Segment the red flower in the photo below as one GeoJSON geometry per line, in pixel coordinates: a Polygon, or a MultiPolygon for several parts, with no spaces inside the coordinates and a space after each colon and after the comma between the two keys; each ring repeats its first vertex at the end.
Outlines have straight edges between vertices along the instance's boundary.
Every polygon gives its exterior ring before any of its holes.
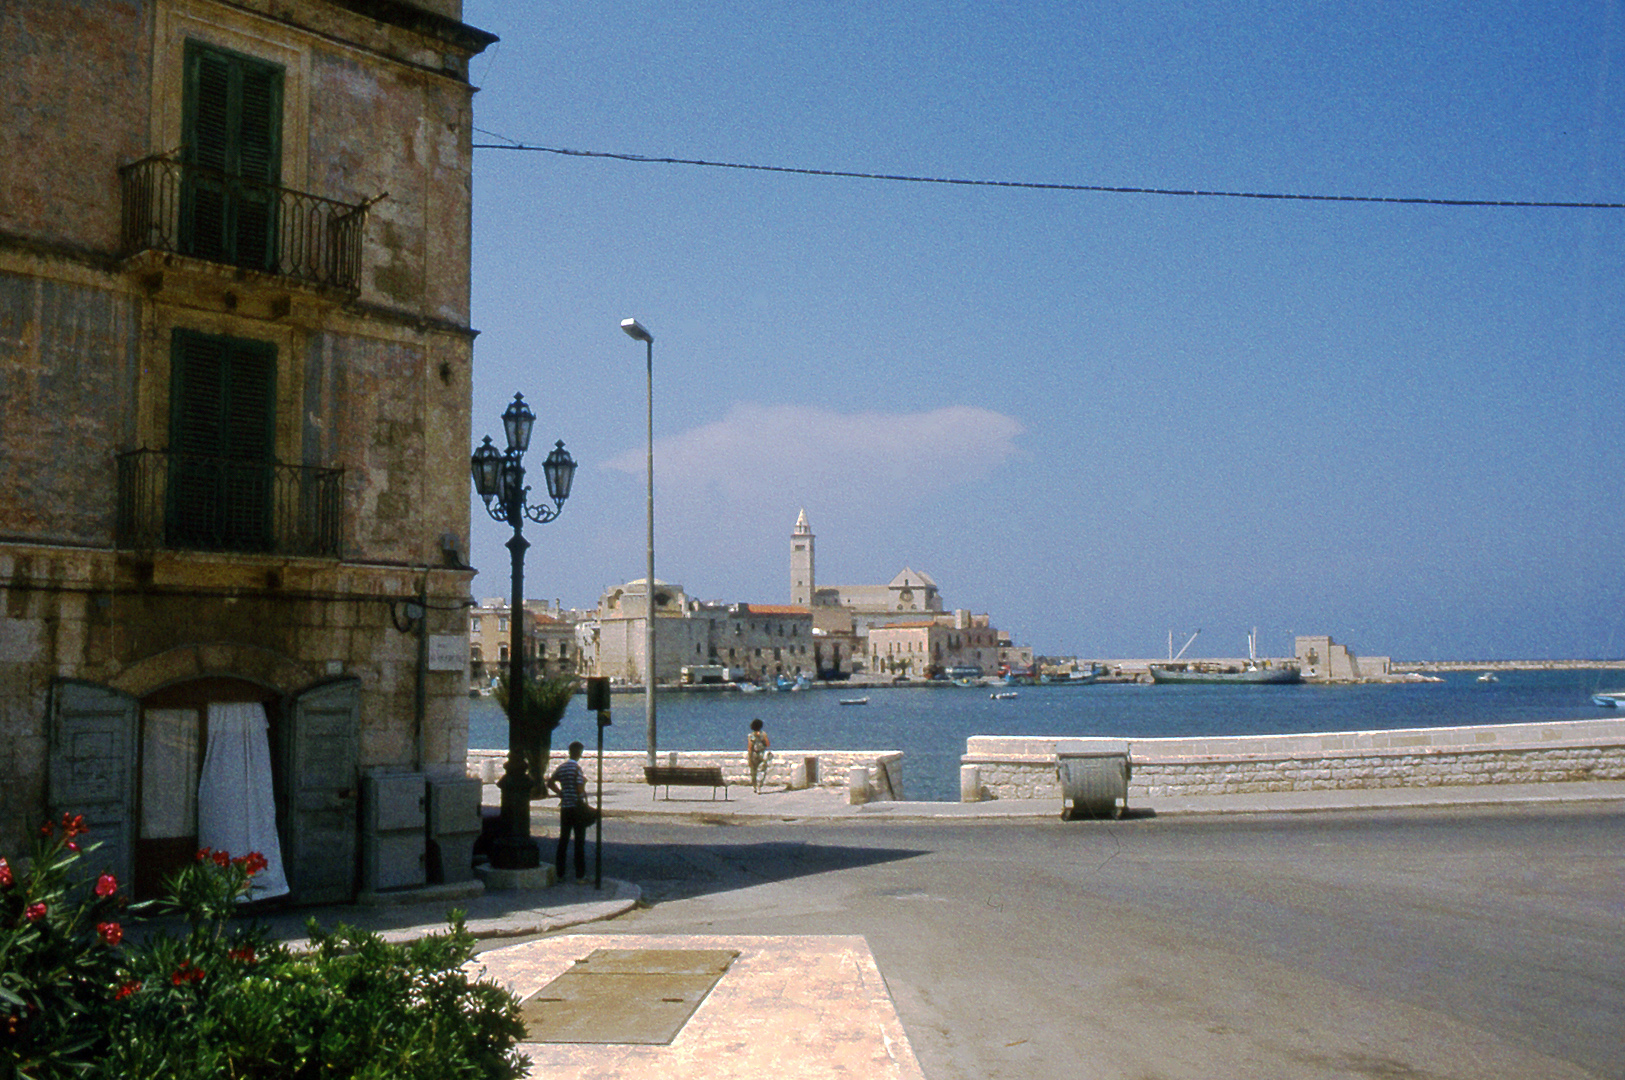
{"type": "Polygon", "coordinates": [[[121,1000],[130,996],[142,988],[142,984],[140,981],[129,981],[119,986],[114,996],[114,1000],[121,1000]]]}
{"type": "Polygon", "coordinates": [[[116,893],[118,886],[115,876],[109,872],[100,875],[94,888],[94,894],[98,897],[103,898],[111,896],[116,893]]]}
{"type": "Polygon", "coordinates": [[[246,964],[253,964],[257,960],[252,946],[244,945],[227,953],[229,958],[246,964]]]}
{"type": "Polygon", "coordinates": [[[243,868],[247,875],[251,877],[268,867],[268,861],[260,852],[252,852],[247,855],[232,860],[233,864],[237,865],[243,868]]]}
{"type": "Polygon", "coordinates": [[[203,969],[193,966],[189,960],[184,960],[170,978],[174,986],[181,986],[187,983],[200,981],[204,978],[206,973],[203,969]]]}
{"type": "Polygon", "coordinates": [[[201,862],[207,861],[211,855],[212,849],[208,847],[200,848],[196,855],[196,861],[201,862]]]}
{"type": "Polygon", "coordinates": [[[62,828],[66,839],[71,840],[75,837],[89,831],[84,822],[83,815],[72,815],[64,813],[62,819],[62,828]]]}
{"type": "Polygon", "coordinates": [[[25,909],[24,914],[25,919],[29,922],[34,922],[46,915],[47,911],[47,905],[43,902],[37,902],[30,905],[25,909]]]}
{"type": "Polygon", "coordinates": [[[212,856],[212,860],[216,866],[223,868],[227,867],[231,861],[229,854],[225,851],[221,850],[213,852],[212,856]]]}
{"type": "Polygon", "coordinates": [[[13,874],[8,862],[4,857],[0,857],[0,889],[10,889],[14,883],[13,874]]]}
{"type": "Polygon", "coordinates": [[[108,946],[115,946],[120,944],[122,940],[122,928],[118,922],[102,922],[97,924],[97,933],[108,946]]]}

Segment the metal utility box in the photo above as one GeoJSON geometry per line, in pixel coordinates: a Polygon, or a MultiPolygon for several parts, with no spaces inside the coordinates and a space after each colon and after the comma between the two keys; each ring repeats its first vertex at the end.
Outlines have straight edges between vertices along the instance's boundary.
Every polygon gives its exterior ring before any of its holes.
{"type": "Polygon", "coordinates": [[[1062,793],[1062,820],[1072,820],[1085,817],[1120,817],[1127,807],[1127,789],[1131,768],[1127,743],[1113,745],[1057,746],[1057,771],[1062,793]]]}
{"type": "Polygon", "coordinates": [[[481,803],[482,785],[478,779],[461,776],[445,778],[430,776],[427,781],[427,876],[431,884],[457,883],[473,879],[473,851],[482,829],[481,803]]]}
{"type": "Polygon", "coordinates": [[[425,776],[421,772],[409,773],[375,773],[364,776],[362,782],[362,888],[371,892],[424,885],[426,874],[425,808],[426,799],[425,776]]]}

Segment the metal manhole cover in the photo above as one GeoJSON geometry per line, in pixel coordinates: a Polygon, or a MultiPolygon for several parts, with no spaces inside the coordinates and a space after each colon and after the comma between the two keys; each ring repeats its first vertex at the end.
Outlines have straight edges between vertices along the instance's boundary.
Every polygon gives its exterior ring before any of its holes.
{"type": "Polygon", "coordinates": [[[598,949],[520,1004],[529,1042],[554,1043],[669,1045],[738,956],[738,950],[630,949],[598,949]]]}

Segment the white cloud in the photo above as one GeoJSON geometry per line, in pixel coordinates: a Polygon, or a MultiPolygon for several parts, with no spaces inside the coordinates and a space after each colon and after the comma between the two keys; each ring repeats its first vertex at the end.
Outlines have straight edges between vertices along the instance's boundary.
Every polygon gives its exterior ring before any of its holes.
{"type": "MultiPolygon", "coordinates": [[[[1015,440],[1025,430],[1015,418],[974,406],[954,406],[916,413],[868,412],[845,414],[814,406],[735,404],[722,419],[656,442],[656,487],[678,498],[700,494],[728,501],[771,499],[776,503],[795,502],[795,492],[839,484],[849,495],[881,497],[894,504],[985,477],[1021,452],[1015,440]]],[[[647,466],[642,448],[611,458],[607,467],[639,475],[647,466]]]]}

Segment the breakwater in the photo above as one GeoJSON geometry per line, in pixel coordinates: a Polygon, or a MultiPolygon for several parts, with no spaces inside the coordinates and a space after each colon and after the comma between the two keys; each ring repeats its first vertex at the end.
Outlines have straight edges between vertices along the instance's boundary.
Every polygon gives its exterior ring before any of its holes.
{"type": "Polygon", "coordinates": [[[968,739],[961,763],[961,799],[1061,798],[1056,768],[1058,745],[1067,750],[1127,751],[1132,765],[1128,802],[1154,805],[1157,798],[1296,791],[1546,783],[1592,780],[1625,780],[1625,720],[1603,719],[1560,722],[1270,735],[1124,739],[1000,736],[976,736],[968,739]]]}

